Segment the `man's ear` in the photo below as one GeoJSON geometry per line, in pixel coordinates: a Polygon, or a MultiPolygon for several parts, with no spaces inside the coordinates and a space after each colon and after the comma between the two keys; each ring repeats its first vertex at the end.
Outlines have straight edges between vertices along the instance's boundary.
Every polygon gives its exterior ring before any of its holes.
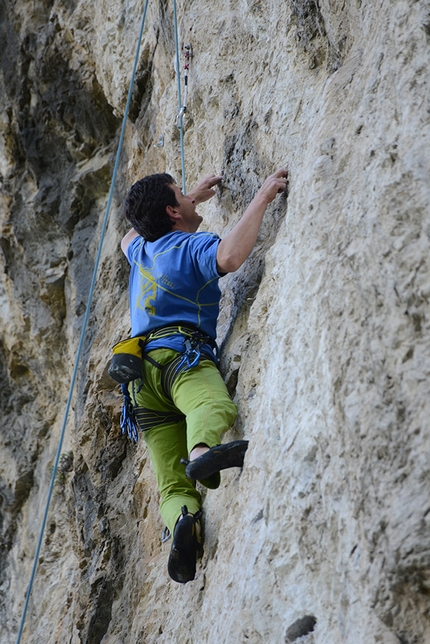
{"type": "Polygon", "coordinates": [[[167,206],[166,207],[166,212],[172,222],[172,224],[174,224],[181,219],[181,216],[177,210],[173,207],[169,205],[167,206]]]}

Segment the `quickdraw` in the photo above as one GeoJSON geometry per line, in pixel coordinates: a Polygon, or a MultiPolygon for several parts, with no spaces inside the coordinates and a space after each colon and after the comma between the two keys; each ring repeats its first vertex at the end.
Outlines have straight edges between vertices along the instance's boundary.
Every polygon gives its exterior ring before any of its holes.
{"type": "Polygon", "coordinates": [[[188,76],[190,61],[192,54],[192,49],[190,44],[184,45],[184,56],[185,60],[184,65],[184,95],[182,105],[177,115],[176,120],[177,127],[180,128],[182,127],[182,119],[185,114],[187,110],[188,83],[188,76]]]}
{"type": "Polygon", "coordinates": [[[201,352],[200,347],[204,341],[199,338],[194,337],[192,338],[186,338],[184,341],[185,350],[176,368],[176,373],[190,369],[198,364],[201,356],[201,352]]]}

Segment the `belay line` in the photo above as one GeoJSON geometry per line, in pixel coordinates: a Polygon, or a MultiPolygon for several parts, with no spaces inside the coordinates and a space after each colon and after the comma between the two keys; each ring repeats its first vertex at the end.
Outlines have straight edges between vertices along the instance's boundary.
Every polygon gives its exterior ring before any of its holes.
{"type": "Polygon", "coordinates": [[[186,185],[185,164],[184,145],[183,116],[187,110],[186,102],[187,98],[189,59],[191,52],[190,44],[186,46],[185,51],[184,90],[184,103],[182,103],[181,96],[181,84],[179,60],[179,44],[177,20],[177,13],[176,0],[174,0],[174,26],[175,42],[176,60],[177,82],[178,104],[178,113],[176,123],[179,130],[180,136],[181,161],[182,179],[182,191],[185,196],[186,192],[186,185]]]}
{"type": "Polygon", "coordinates": [[[72,376],[60,438],[53,467],[47,501],[42,522],[29,584],[27,589],[25,602],[16,644],[20,644],[31,594],[33,586],[49,509],[61,454],[62,447],[76,381],[79,363],[82,351],[90,314],[90,310],[95,288],[96,279],[100,262],[103,243],[105,237],[114,190],[124,138],[127,119],[129,111],[134,83],[139,57],[141,43],[149,0],[146,0],[144,7],[131,78],[118,146],[110,190],[99,243],[87,304],[72,376]]]}

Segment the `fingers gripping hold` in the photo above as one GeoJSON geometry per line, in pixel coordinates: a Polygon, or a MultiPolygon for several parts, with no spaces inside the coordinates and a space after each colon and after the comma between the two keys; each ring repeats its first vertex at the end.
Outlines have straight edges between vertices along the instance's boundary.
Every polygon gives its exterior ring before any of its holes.
{"type": "Polygon", "coordinates": [[[282,193],[286,190],[287,184],[288,171],[285,169],[280,169],[272,175],[268,177],[259,190],[259,194],[269,203],[273,201],[277,194],[282,193]]]}

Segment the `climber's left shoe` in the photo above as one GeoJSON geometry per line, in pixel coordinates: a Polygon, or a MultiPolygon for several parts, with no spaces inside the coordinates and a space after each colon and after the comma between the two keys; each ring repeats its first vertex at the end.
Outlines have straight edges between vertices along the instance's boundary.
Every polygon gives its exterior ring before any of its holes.
{"type": "Polygon", "coordinates": [[[182,506],[182,516],[177,522],[174,530],[173,541],[168,561],[168,572],[170,577],[175,581],[179,583],[186,583],[195,579],[197,555],[201,556],[202,552],[201,534],[199,535],[197,529],[197,525],[202,515],[200,510],[194,514],[188,512],[187,506],[182,506]]]}

